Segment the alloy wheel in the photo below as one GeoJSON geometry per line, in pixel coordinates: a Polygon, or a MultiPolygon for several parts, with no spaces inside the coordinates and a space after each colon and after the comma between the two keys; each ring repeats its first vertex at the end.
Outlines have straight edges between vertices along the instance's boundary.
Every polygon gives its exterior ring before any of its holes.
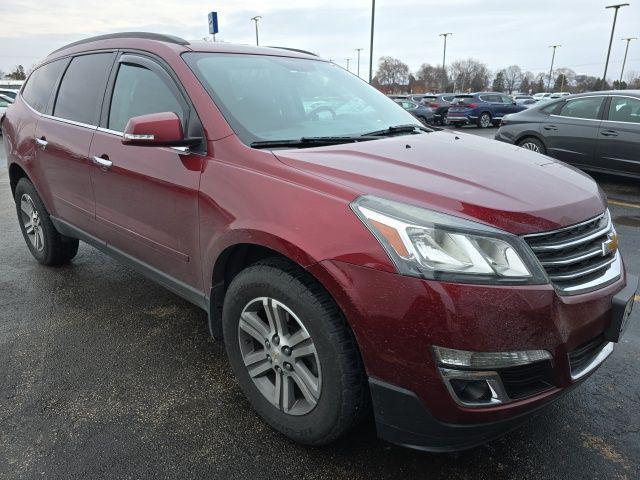
{"type": "Polygon", "coordinates": [[[22,224],[29,240],[35,249],[40,252],[44,249],[44,234],[41,223],[41,219],[39,214],[30,195],[26,194],[22,195],[20,204],[22,224]]]}
{"type": "Polygon", "coordinates": [[[484,113],[486,114],[482,114],[480,119],[481,127],[484,128],[488,128],[491,124],[491,118],[488,114],[484,113]]]}
{"type": "Polygon", "coordinates": [[[448,113],[446,112],[445,111],[442,115],[441,120],[443,125],[449,125],[450,123],[448,117],[448,113]]]}
{"type": "Polygon", "coordinates": [[[241,355],[245,366],[253,382],[262,395],[273,405],[284,413],[292,415],[303,415],[310,412],[317,404],[321,394],[322,380],[319,358],[313,340],[299,317],[288,307],[275,299],[267,297],[260,297],[249,302],[242,311],[238,326],[238,335],[241,355]]]}
{"type": "Polygon", "coordinates": [[[520,145],[522,148],[534,151],[540,153],[541,151],[538,145],[532,142],[526,142],[520,145]]]}

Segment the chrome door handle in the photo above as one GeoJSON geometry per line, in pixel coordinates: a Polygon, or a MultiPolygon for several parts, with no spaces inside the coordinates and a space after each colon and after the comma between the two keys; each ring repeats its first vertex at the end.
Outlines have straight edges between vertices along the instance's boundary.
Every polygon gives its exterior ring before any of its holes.
{"type": "Polygon", "coordinates": [[[104,170],[109,169],[112,165],[114,163],[107,158],[103,158],[98,156],[94,156],[93,155],[92,160],[95,165],[99,166],[104,170]]]}
{"type": "Polygon", "coordinates": [[[44,138],[36,138],[35,141],[36,145],[40,147],[43,151],[49,143],[44,138]]]}

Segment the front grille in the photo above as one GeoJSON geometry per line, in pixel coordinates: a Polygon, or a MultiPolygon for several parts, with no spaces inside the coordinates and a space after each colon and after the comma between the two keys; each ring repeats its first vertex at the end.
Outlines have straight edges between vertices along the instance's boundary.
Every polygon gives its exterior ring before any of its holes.
{"type": "Polygon", "coordinates": [[[579,224],[549,232],[528,235],[524,237],[545,270],[550,280],[558,289],[566,291],[578,291],[582,285],[598,286],[598,279],[603,278],[608,270],[618,260],[617,249],[608,251],[603,248],[605,242],[610,241],[615,234],[608,210],[597,217],[579,224]]]}
{"type": "Polygon", "coordinates": [[[536,363],[502,369],[499,372],[501,378],[506,392],[511,399],[520,399],[536,394],[553,387],[551,378],[552,368],[550,361],[541,361],[536,363]]]}
{"type": "Polygon", "coordinates": [[[593,360],[600,352],[606,343],[603,334],[581,345],[569,353],[569,361],[572,374],[583,371],[586,366],[590,364],[593,360]]]}

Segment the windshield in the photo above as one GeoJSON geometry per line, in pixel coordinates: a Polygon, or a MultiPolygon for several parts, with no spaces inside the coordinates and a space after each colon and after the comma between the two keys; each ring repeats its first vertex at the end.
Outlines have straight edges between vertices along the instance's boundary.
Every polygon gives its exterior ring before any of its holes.
{"type": "Polygon", "coordinates": [[[390,99],[354,75],[331,63],[317,60],[259,55],[191,52],[183,54],[184,59],[199,79],[240,139],[248,145],[257,141],[297,139],[305,137],[355,136],[397,125],[414,124],[420,126],[420,122],[390,99]]]}

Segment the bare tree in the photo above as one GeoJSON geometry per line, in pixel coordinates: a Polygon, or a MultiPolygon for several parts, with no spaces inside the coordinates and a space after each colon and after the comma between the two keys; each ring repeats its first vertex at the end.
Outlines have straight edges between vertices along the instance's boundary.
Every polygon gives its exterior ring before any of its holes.
{"type": "Polygon", "coordinates": [[[408,65],[396,58],[387,56],[379,58],[378,69],[376,73],[376,77],[379,84],[391,92],[398,93],[408,88],[410,72],[408,65]]]}
{"type": "Polygon", "coordinates": [[[0,79],[4,78],[5,76],[5,72],[1,70],[0,71],[0,79]]]}
{"type": "Polygon", "coordinates": [[[450,71],[450,75],[456,87],[460,91],[480,91],[486,89],[489,83],[490,76],[490,71],[486,65],[474,59],[470,58],[469,59],[456,61],[451,64],[450,71]]]}
{"type": "Polygon", "coordinates": [[[433,66],[424,62],[416,73],[416,86],[426,92],[433,92],[439,89],[440,87],[442,72],[441,68],[433,66]]]}
{"type": "Polygon", "coordinates": [[[516,65],[512,65],[504,69],[505,88],[508,92],[510,94],[519,87],[523,76],[522,71],[520,67],[516,65]]]}

